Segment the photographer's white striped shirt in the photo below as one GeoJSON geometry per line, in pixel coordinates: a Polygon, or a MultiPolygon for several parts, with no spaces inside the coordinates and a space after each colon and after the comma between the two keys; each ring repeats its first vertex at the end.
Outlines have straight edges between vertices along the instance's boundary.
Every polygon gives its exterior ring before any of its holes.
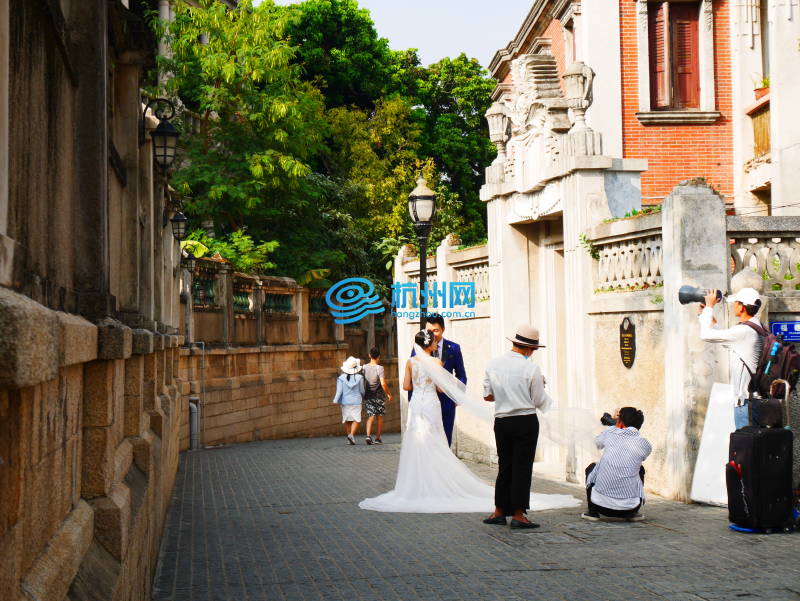
{"type": "Polygon", "coordinates": [[[612,426],[600,433],[595,439],[596,446],[600,449],[604,449],[603,455],[587,478],[587,484],[594,484],[594,491],[613,499],[644,499],[644,488],[638,472],[643,462],[652,451],[651,443],[640,435],[638,429],[632,427],[622,428],[612,426]]]}

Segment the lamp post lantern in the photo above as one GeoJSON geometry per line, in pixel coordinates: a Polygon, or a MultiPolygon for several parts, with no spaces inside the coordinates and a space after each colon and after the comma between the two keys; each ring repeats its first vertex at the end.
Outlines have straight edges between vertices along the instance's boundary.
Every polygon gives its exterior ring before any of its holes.
{"type": "Polygon", "coordinates": [[[183,267],[193,275],[195,269],[197,260],[193,253],[187,250],[186,256],[182,258],[181,262],[183,267]]]}
{"type": "Polygon", "coordinates": [[[185,238],[188,219],[181,211],[178,211],[170,220],[173,232],[173,237],[179,242],[185,238]]]}
{"type": "Polygon", "coordinates": [[[171,101],[165,98],[154,98],[149,101],[145,107],[140,132],[140,144],[144,144],[145,122],[145,117],[149,108],[154,107],[153,112],[159,120],[158,126],[150,133],[153,142],[154,158],[162,171],[166,171],[171,165],[174,160],[179,133],[170,121],[175,115],[175,106],[171,101]]]}
{"type": "Polygon", "coordinates": [[[408,198],[409,211],[419,243],[420,273],[420,330],[424,329],[426,315],[425,306],[425,288],[427,277],[427,242],[431,229],[431,221],[435,213],[435,193],[428,187],[425,179],[421,176],[417,181],[417,185],[408,198]]]}

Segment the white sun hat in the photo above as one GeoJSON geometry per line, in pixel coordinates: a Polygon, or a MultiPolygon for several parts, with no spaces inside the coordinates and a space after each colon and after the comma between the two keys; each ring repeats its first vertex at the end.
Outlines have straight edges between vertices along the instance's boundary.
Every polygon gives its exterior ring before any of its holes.
{"type": "Polygon", "coordinates": [[[360,360],[351,356],[342,363],[341,370],[346,374],[353,375],[357,373],[361,370],[360,360]]]}

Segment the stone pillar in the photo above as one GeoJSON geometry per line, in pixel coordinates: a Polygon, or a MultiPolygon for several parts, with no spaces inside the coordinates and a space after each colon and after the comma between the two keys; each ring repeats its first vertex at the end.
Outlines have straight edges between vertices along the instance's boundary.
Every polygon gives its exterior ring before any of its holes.
{"type": "Polygon", "coordinates": [[[140,123],[140,88],[139,84],[141,69],[138,65],[119,63],[114,71],[115,95],[115,107],[113,141],[125,167],[126,177],[120,188],[120,214],[118,218],[121,223],[121,235],[118,241],[112,240],[112,244],[118,247],[118,263],[120,271],[118,278],[118,292],[119,310],[126,313],[138,313],[140,304],[139,291],[141,244],[139,218],[139,179],[135,175],[139,167],[139,154],[138,135],[140,123]]]}
{"type": "Polygon", "coordinates": [[[294,300],[295,311],[298,317],[298,340],[300,344],[306,344],[310,342],[310,322],[309,299],[310,293],[309,289],[301,287],[297,289],[294,300]]]}
{"type": "Polygon", "coordinates": [[[72,238],[75,261],[74,285],[78,293],[79,312],[91,319],[97,319],[112,312],[115,308],[109,294],[108,197],[108,77],[107,2],[83,2],[72,5],[71,13],[76,74],[80,84],[76,91],[75,131],[79,132],[76,139],[75,167],[77,196],[74,212],[81,217],[76,222],[72,238]]]}
{"type": "Polygon", "coordinates": [[[182,272],[182,279],[183,287],[182,295],[185,307],[184,310],[184,345],[191,346],[195,339],[195,332],[193,310],[193,272],[183,269],[182,272]]]}
{"type": "Polygon", "coordinates": [[[217,292],[221,308],[222,334],[224,346],[231,347],[233,336],[233,321],[234,317],[233,302],[233,279],[232,277],[233,269],[231,265],[227,263],[222,263],[219,267],[217,278],[218,287],[217,292]]]}
{"type": "Polygon", "coordinates": [[[769,3],[770,38],[769,43],[770,71],[774,75],[770,80],[770,123],[772,174],[772,187],[771,198],[773,215],[800,215],[798,203],[800,196],[800,180],[797,176],[797,170],[800,163],[800,120],[796,118],[797,102],[800,97],[800,71],[797,67],[800,9],[795,1],[769,3]]]}
{"type": "Polygon", "coordinates": [[[367,317],[366,345],[367,357],[364,358],[368,360],[369,354],[370,349],[375,346],[375,315],[370,313],[367,317]]]}
{"type": "MultiPolygon", "coordinates": [[[[143,326],[155,331],[155,247],[156,233],[160,227],[160,218],[156,216],[155,189],[155,171],[153,155],[153,146],[150,136],[145,134],[145,142],[139,152],[138,174],[139,184],[139,195],[138,220],[140,237],[139,278],[139,313],[144,317],[143,326]]],[[[154,118],[144,117],[147,130],[156,127],[154,118]]]]}
{"type": "Polygon", "coordinates": [[[10,286],[13,261],[14,241],[7,236],[8,220],[8,171],[9,129],[8,99],[9,95],[9,0],[0,0],[0,285],[10,286]]]}
{"type": "Polygon", "coordinates": [[[253,294],[254,311],[256,319],[256,344],[260,346],[264,344],[265,337],[264,332],[263,305],[264,305],[264,288],[262,282],[258,282],[254,286],[252,294],[253,294]]]}
{"type": "Polygon", "coordinates": [[[621,104],[622,85],[621,78],[620,23],[618,0],[596,0],[580,4],[581,16],[575,15],[576,60],[591,62],[597,72],[593,92],[594,102],[587,112],[586,117],[589,127],[602,134],[604,153],[610,156],[623,156],[622,139],[622,112],[619,108],[621,104]]]}
{"type": "Polygon", "coordinates": [[[700,341],[696,305],[680,305],[676,296],[682,284],[726,290],[728,282],[729,251],[727,243],[724,200],[704,183],[689,180],[676,186],[664,201],[662,211],[663,244],[664,313],[666,448],[666,472],[672,476],[666,496],[680,500],[688,500],[693,468],[702,429],[702,423],[713,381],[727,382],[725,351],[721,346],[700,341]]]}
{"type": "Polygon", "coordinates": [[[511,200],[507,197],[497,197],[487,204],[488,224],[488,245],[489,263],[491,331],[491,355],[496,356],[508,349],[507,336],[512,336],[519,325],[528,322],[531,314],[529,276],[527,251],[528,243],[527,237],[520,229],[508,225],[508,213],[511,200]]]}

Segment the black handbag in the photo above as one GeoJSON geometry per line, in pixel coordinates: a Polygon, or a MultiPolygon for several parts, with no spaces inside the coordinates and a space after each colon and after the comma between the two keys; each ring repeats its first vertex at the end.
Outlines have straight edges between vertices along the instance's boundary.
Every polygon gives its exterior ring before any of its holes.
{"type": "Polygon", "coordinates": [[[776,379],[771,383],[768,397],[763,397],[753,394],[747,399],[747,403],[749,410],[750,423],[755,426],[773,428],[781,428],[786,424],[785,413],[788,403],[788,396],[790,387],[787,381],[780,379],[776,379]],[[775,397],[775,388],[776,384],[783,384],[783,388],[784,394],[783,398],[775,397]]]}

